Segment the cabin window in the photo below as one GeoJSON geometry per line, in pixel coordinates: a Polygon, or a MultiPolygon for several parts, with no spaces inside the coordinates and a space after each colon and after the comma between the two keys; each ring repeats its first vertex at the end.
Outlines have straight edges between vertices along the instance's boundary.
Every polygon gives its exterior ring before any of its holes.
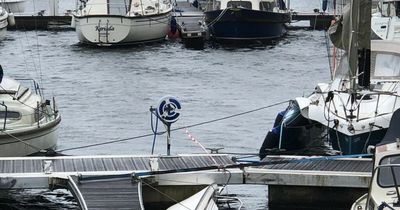
{"type": "MultiPolygon", "coordinates": [[[[7,119],[19,119],[21,118],[21,114],[19,112],[13,111],[7,111],[7,119]]],[[[0,119],[4,119],[6,116],[6,111],[0,111],[0,119]]]]}
{"type": "Polygon", "coordinates": [[[108,3],[108,14],[113,15],[126,15],[126,14],[129,10],[129,5],[126,3],[129,3],[129,1],[123,0],[109,0],[108,3]]]}
{"type": "MultiPolygon", "coordinates": [[[[219,1],[215,1],[215,3],[214,8],[218,10],[221,8],[221,2],[219,1]]],[[[212,6],[212,4],[210,8],[208,3],[207,5],[207,11],[209,11],[213,9],[212,6]]]]}
{"type": "Polygon", "coordinates": [[[260,10],[263,11],[268,11],[272,12],[274,7],[276,7],[276,6],[275,2],[260,2],[260,10]]]}
{"type": "Polygon", "coordinates": [[[251,2],[247,1],[230,1],[227,3],[227,7],[238,8],[252,9],[252,5],[251,2]]]}
{"type": "Polygon", "coordinates": [[[377,77],[385,79],[385,78],[389,79],[393,77],[400,77],[400,57],[396,55],[391,54],[387,54],[379,53],[372,59],[373,73],[374,77],[377,77]]]}
{"type": "MultiPolygon", "coordinates": [[[[385,167],[380,167],[378,173],[378,184],[382,187],[394,187],[395,185],[395,180],[393,179],[396,179],[397,184],[400,184],[400,165],[399,166],[385,167]],[[394,177],[393,175],[394,172],[394,177]]],[[[379,165],[396,164],[400,164],[400,156],[398,155],[394,155],[396,156],[390,156],[386,157],[381,160],[379,165]]]]}

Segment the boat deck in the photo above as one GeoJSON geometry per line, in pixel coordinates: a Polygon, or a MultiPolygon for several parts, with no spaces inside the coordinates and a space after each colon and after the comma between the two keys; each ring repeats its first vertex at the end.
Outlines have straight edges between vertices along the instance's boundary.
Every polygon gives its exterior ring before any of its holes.
{"type": "MultiPolygon", "coordinates": [[[[206,38],[206,28],[203,24],[204,14],[202,10],[198,8],[193,7],[190,2],[178,2],[175,8],[174,16],[177,22],[178,26],[178,30],[180,31],[182,40],[187,47],[202,48],[204,47],[204,43],[206,38]]],[[[199,3],[200,5],[203,3],[199,3]]]]}

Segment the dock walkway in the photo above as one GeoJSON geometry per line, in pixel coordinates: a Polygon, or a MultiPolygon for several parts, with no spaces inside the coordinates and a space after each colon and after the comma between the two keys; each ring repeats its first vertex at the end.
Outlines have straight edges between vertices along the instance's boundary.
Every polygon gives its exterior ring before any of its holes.
{"type": "Polygon", "coordinates": [[[179,32],[180,30],[182,40],[187,47],[199,48],[203,48],[207,33],[206,32],[207,29],[204,25],[204,15],[203,11],[199,8],[195,8],[190,2],[177,2],[177,5],[175,7],[175,11],[173,15],[177,22],[179,32]]]}
{"type": "Polygon", "coordinates": [[[152,200],[153,194],[149,197],[149,188],[142,194],[141,183],[155,184],[166,194],[182,191],[193,192],[196,186],[214,184],[253,184],[268,185],[268,197],[270,206],[295,205],[299,203],[313,205],[317,202],[347,208],[355,199],[367,192],[372,170],[372,160],[367,158],[346,159],[316,158],[266,157],[260,165],[253,166],[240,164],[232,160],[229,155],[219,154],[190,154],[192,155],[157,156],[75,156],[0,158],[0,189],[50,188],[48,189],[63,188],[69,189],[77,200],[82,209],[95,209],[101,205],[106,209],[115,209],[119,206],[133,206],[137,209],[141,209],[143,205],[142,196],[147,196],[146,201],[152,200]],[[116,195],[122,199],[113,199],[116,195]],[[107,203],[111,198],[114,202],[107,203]],[[114,207],[106,207],[110,204],[114,207]]]}

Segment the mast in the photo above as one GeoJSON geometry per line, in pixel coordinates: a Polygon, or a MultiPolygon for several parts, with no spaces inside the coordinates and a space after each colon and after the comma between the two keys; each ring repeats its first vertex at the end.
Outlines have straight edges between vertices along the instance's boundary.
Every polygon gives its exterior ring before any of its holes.
{"type": "Polygon", "coordinates": [[[354,94],[356,93],[356,82],[355,78],[357,70],[358,62],[358,43],[357,36],[359,33],[358,27],[360,4],[360,0],[353,0],[352,2],[351,0],[350,21],[350,33],[348,49],[347,48],[348,55],[349,71],[350,81],[350,85],[349,94],[353,95],[354,94]]]}
{"type": "Polygon", "coordinates": [[[351,0],[350,31],[349,44],[347,49],[348,55],[349,70],[350,82],[350,87],[349,92],[352,96],[352,102],[354,102],[356,93],[359,85],[366,88],[369,86],[370,68],[370,63],[369,59],[370,55],[371,26],[370,22],[371,16],[371,0],[351,0]],[[357,78],[358,79],[358,86],[357,84],[357,78]]]}

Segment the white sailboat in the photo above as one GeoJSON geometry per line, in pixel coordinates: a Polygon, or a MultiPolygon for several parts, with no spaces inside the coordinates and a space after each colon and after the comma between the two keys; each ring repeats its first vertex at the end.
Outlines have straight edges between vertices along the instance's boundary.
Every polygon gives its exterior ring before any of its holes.
{"type": "Polygon", "coordinates": [[[57,142],[57,131],[61,118],[56,108],[54,98],[52,102],[43,98],[41,89],[35,81],[31,79],[27,79],[15,80],[7,77],[3,77],[0,83],[0,156],[24,156],[50,149],[55,149],[57,142]],[[23,85],[23,83],[29,83],[33,86],[30,88],[23,85]]]}
{"type": "Polygon", "coordinates": [[[77,11],[73,15],[73,19],[72,24],[76,29],[80,42],[90,44],[101,46],[105,46],[130,44],[157,41],[165,39],[168,31],[171,17],[172,3],[168,0],[85,0],[81,0],[77,11]]]}
{"type": "Polygon", "coordinates": [[[371,23],[372,32],[373,39],[383,39],[396,40],[400,40],[400,0],[379,0],[377,11],[372,14],[371,23]]]}
{"type": "Polygon", "coordinates": [[[321,83],[317,85],[314,92],[309,97],[297,97],[291,104],[280,125],[279,148],[286,149],[300,141],[305,147],[315,141],[328,140],[334,149],[339,151],[343,154],[355,154],[366,153],[367,146],[377,144],[382,140],[389,125],[389,121],[394,111],[400,107],[398,100],[400,91],[400,43],[385,41],[371,41],[370,35],[371,31],[370,21],[371,13],[371,2],[367,0],[353,0],[342,16],[341,21],[331,32],[331,39],[334,44],[346,52],[336,70],[333,80],[329,83],[321,83]]]}

